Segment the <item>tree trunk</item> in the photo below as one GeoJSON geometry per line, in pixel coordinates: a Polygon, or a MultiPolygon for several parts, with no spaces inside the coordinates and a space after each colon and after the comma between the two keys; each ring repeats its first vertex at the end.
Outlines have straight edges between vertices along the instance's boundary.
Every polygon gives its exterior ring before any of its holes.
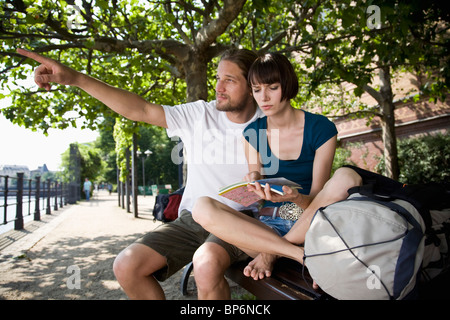
{"type": "Polygon", "coordinates": [[[393,179],[398,180],[399,174],[398,156],[396,139],[395,126],[395,116],[394,112],[395,108],[393,100],[392,88],[390,78],[390,67],[381,67],[379,75],[380,77],[380,90],[381,98],[380,105],[382,113],[381,125],[382,129],[382,139],[384,146],[385,168],[385,175],[393,179]]]}
{"type": "MultiPolygon", "coordinates": [[[[135,218],[138,218],[138,192],[137,171],[137,134],[133,132],[132,141],[132,148],[131,152],[132,164],[132,175],[131,179],[132,183],[132,189],[133,209],[133,213],[135,218]]],[[[144,186],[144,193],[145,191],[145,184],[144,186]]]]}
{"type": "Polygon", "coordinates": [[[207,78],[207,68],[208,62],[204,55],[204,54],[198,52],[195,49],[190,51],[183,63],[185,73],[185,77],[187,89],[186,96],[187,102],[191,102],[202,99],[206,101],[208,97],[207,78]]]}

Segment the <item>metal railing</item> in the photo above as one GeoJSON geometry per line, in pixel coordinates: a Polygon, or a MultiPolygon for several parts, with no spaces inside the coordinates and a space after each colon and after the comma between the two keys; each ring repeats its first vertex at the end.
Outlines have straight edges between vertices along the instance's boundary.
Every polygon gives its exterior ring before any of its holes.
{"type": "Polygon", "coordinates": [[[64,184],[58,181],[53,181],[49,179],[45,181],[41,181],[41,177],[38,176],[33,179],[24,179],[24,173],[19,172],[16,177],[4,175],[0,175],[0,208],[2,215],[1,225],[5,225],[14,221],[14,230],[20,230],[24,228],[24,217],[34,215],[33,218],[36,222],[41,220],[41,212],[45,212],[45,214],[52,214],[52,206],[55,211],[67,204],[67,189],[64,184]],[[26,212],[23,211],[25,206],[26,212]]]}

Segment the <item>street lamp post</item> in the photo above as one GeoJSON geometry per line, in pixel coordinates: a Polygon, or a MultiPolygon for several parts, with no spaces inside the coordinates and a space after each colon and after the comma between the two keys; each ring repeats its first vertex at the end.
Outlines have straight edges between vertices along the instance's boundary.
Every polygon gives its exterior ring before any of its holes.
{"type": "MultiPolygon", "coordinates": [[[[146,194],[145,185],[145,159],[152,154],[152,151],[148,150],[147,150],[143,153],[147,156],[143,157],[142,158],[142,170],[143,180],[144,196],[144,198],[146,194]]],[[[138,150],[136,153],[139,158],[142,154],[142,152],[138,150]]]]}

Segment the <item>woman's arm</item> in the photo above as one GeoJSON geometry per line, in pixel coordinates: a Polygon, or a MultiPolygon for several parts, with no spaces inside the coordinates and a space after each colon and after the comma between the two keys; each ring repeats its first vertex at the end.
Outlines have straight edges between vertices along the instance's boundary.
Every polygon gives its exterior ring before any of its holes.
{"type": "Polygon", "coordinates": [[[243,137],[244,150],[248,165],[249,173],[244,177],[244,181],[251,182],[257,180],[264,178],[263,177],[261,173],[262,165],[261,166],[260,156],[257,150],[244,138],[243,137]]]}
{"type": "Polygon", "coordinates": [[[335,135],[326,142],[320,147],[316,150],[315,155],[313,166],[313,178],[311,188],[309,195],[311,198],[308,205],[317,193],[321,191],[325,184],[330,178],[332,166],[336,149],[337,141],[337,135],[335,135]]]}

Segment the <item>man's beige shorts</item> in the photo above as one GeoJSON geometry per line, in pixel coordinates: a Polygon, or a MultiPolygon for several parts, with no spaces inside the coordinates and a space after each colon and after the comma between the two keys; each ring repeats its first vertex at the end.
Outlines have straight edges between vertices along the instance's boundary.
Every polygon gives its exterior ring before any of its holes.
{"type": "Polygon", "coordinates": [[[153,249],[166,258],[168,266],[153,274],[158,281],[164,281],[191,261],[196,250],[205,242],[211,242],[219,244],[226,250],[230,257],[231,264],[235,262],[247,259],[248,257],[243,251],[236,247],[223,241],[210,233],[193,220],[191,212],[187,210],[183,210],[177,219],[171,222],[163,224],[154,230],[148,233],[136,241],[136,243],[141,243],[153,249]]]}

